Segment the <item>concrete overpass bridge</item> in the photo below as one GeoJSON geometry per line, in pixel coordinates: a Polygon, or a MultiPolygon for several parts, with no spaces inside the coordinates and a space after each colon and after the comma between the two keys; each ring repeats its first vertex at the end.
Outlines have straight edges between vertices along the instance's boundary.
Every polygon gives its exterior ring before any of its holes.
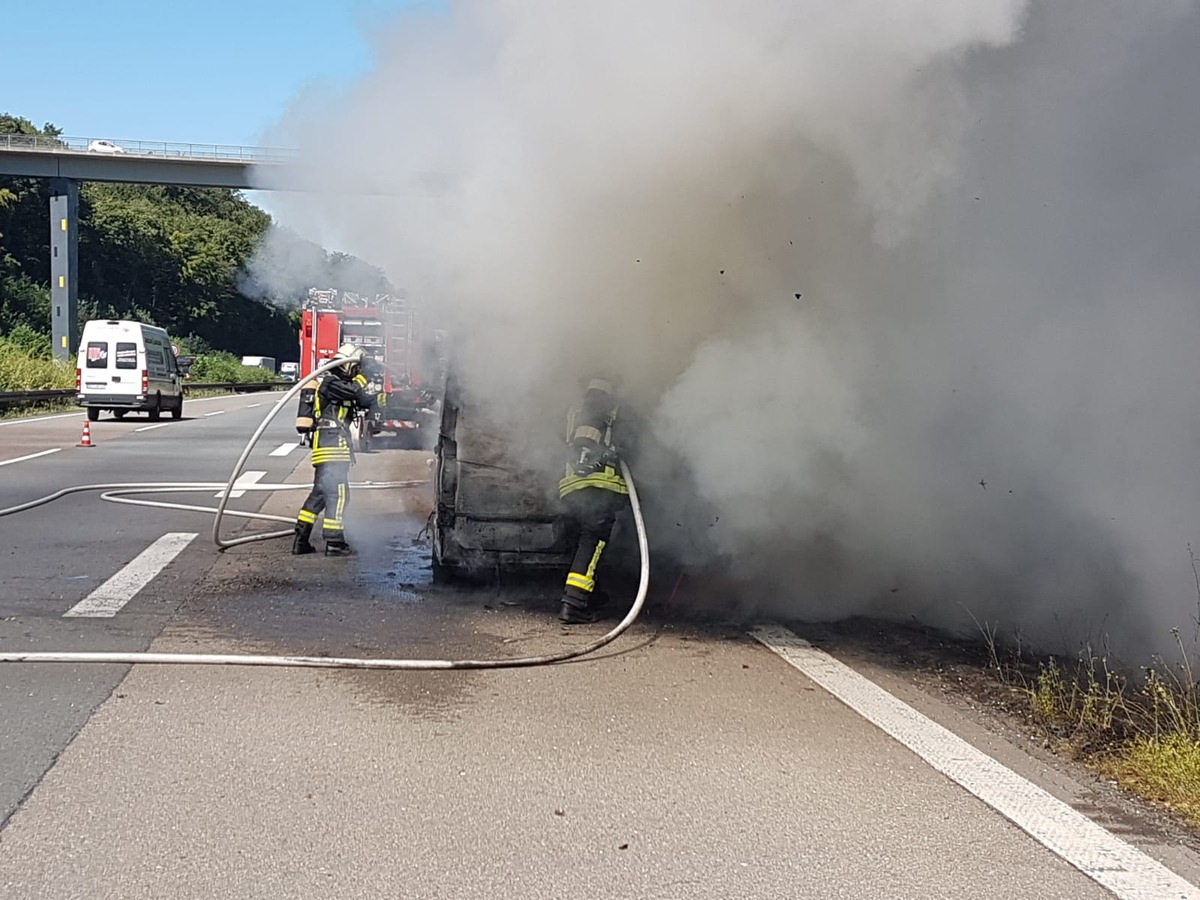
{"type": "Polygon", "coordinates": [[[134,141],[28,135],[0,135],[0,175],[50,179],[51,312],[53,350],[57,358],[70,359],[77,348],[78,188],[80,181],[92,181],[251,189],[270,189],[264,186],[278,183],[278,178],[255,178],[255,173],[280,167],[298,155],[292,150],[206,144],[134,141]]]}

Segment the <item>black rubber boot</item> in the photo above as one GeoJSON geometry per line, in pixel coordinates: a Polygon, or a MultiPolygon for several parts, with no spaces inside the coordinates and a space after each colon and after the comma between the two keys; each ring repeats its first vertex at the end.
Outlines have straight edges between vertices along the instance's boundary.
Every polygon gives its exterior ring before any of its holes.
{"type": "Polygon", "coordinates": [[[559,617],[562,622],[568,624],[588,624],[596,621],[596,614],[588,608],[588,603],[568,596],[564,596],[561,603],[559,617]]]}
{"type": "Polygon", "coordinates": [[[310,543],[310,538],[312,530],[312,525],[306,526],[297,524],[295,531],[295,535],[293,545],[291,551],[292,555],[304,555],[316,552],[316,548],[310,543]]]}
{"type": "Polygon", "coordinates": [[[324,555],[328,557],[333,556],[344,557],[355,556],[356,552],[349,544],[344,541],[328,541],[325,546],[324,555]]]}

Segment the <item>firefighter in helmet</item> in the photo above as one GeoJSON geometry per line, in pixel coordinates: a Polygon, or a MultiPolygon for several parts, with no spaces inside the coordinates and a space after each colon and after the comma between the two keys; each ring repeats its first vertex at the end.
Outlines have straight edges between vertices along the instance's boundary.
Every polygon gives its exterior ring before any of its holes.
{"type": "Polygon", "coordinates": [[[627,502],[628,487],[620,469],[621,454],[630,452],[633,429],[629,414],[619,406],[612,377],[596,377],[588,381],[581,405],[569,415],[567,440],[569,452],[565,475],[559,483],[559,493],[566,513],[578,531],[578,540],[562,598],[559,617],[564,623],[595,622],[599,596],[596,591],[597,570],[604,550],[611,538],[616,518],[627,502]]]}
{"type": "Polygon", "coordinates": [[[365,390],[367,383],[360,370],[364,356],[362,349],[348,343],[338,348],[337,357],[343,363],[322,375],[312,397],[311,459],[314,469],[314,484],[297,517],[292,554],[299,555],[315,552],[310,540],[318,516],[324,513],[322,528],[326,556],[346,556],[355,553],[345,540],[343,519],[349,498],[349,471],[354,460],[350,426],[359,410],[371,410],[376,400],[365,390]]]}

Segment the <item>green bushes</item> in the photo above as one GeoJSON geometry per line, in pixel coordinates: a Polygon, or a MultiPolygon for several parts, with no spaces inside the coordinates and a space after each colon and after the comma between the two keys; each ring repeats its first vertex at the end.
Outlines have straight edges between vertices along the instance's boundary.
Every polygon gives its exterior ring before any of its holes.
{"type": "Polygon", "coordinates": [[[25,333],[18,327],[9,337],[0,336],[0,391],[39,390],[73,388],[75,384],[75,364],[55,361],[50,357],[49,340],[30,329],[25,333]],[[31,335],[44,341],[44,349],[33,339],[31,335]]]}
{"type": "MultiPolygon", "coordinates": [[[[9,335],[0,335],[0,391],[40,390],[73,388],[75,384],[75,362],[58,362],[51,357],[49,338],[27,326],[17,326],[9,335]]],[[[231,353],[219,351],[210,351],[196,356],[189,373],[189,381],[195,383],[259,383],[276,381],[275,375],[265,368],[243,366],[239,358],[231,353]]]]}
{"type": "Polygon", "coordinates": [[[188,380],[194,383],[248,383],[271,382],[275,380],[274,374],[268,370],[261,367],[250,367],[242,365],[239,358],[231,353],[220,351],[211,351],[196,355],[188,374],[188,380]]]}

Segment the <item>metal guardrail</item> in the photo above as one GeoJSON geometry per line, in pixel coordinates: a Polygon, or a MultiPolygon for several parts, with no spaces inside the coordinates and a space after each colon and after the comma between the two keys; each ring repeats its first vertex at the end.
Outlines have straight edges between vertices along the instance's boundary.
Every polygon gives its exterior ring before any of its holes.
{"type": "MultiPolygon", "coordinates": [[[[28,391],[0,392],[0,410],[17,409],[48,402],[73,400],[77,393],[75,389],[50,389],[28,391]]],[[[185,393],[206,390],[223,390],[235,393],[243,393],[270,390],[282,390],[291,386],[292,382],[262,382],[258,383],[185,383],[184,387],[185,393]]]]}
{"type": "Polygon", "coordinates": [[[0,151],[34,151],[46,153],[89,153],[93,155],[124,155],[157,158],[188,159],[250,163],[280,163],[298,158],[298,151],[292,149],[194,143],[99,139],[82,137],[5,134],[0,136],[0,151]]]}

